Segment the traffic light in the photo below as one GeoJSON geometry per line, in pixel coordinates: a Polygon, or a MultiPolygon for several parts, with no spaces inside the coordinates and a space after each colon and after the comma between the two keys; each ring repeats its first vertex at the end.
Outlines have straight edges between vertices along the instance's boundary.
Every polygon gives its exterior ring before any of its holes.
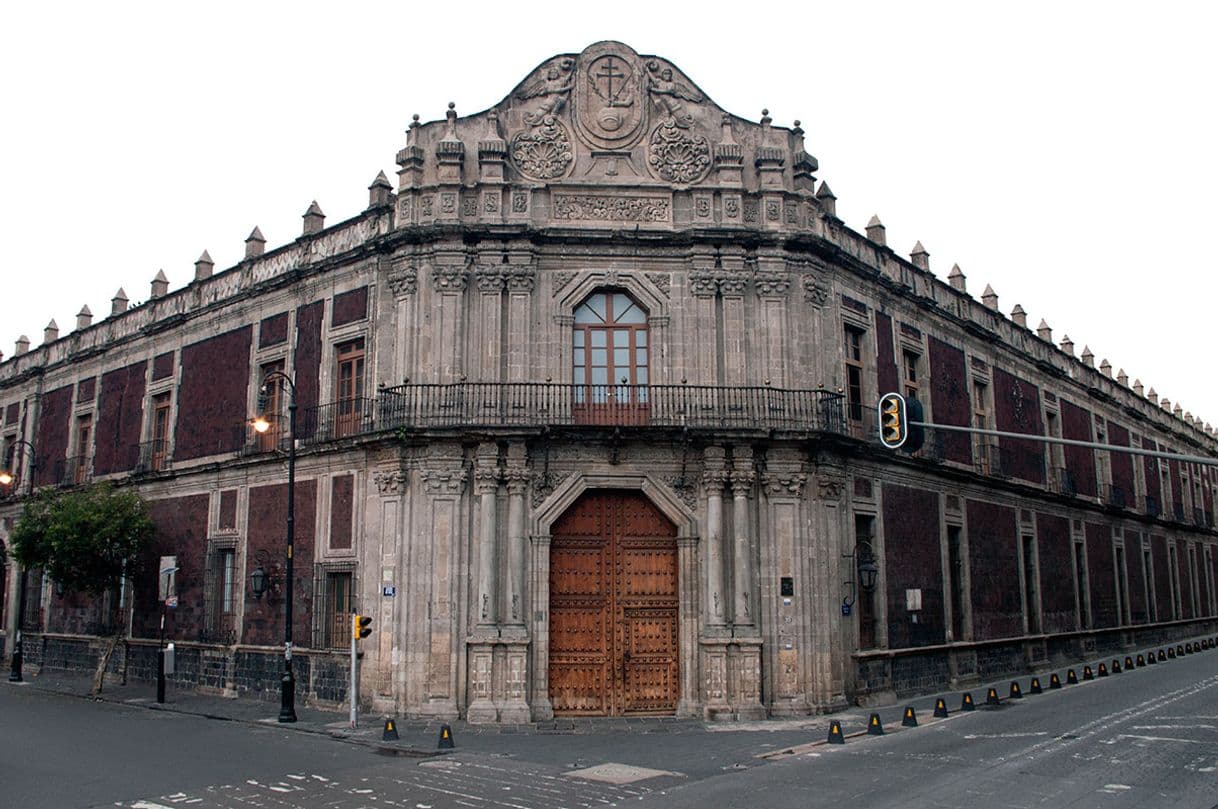
{"type": "Polygon", "coordinates": [[[369,616],[362,616],[357,614],[353,614],[353,631],[355,640],[361,640],[369,636],[372,632],[371,627],[372,618],[369,616]]]}
{"type": "Polygon", "coordinates": [[[881,443],[889,449],[896,449],[904,445],[908,437],[907,414],[906,401],[900,393],[887,393],[881,399],[878,406],[879,420],[879,435],[881,443]]]}
{"type": "Polygon", "coordinates": [[[888,393],[883,396],[878,404],[879,420],[879,435],[881,443],[887,448],[892,449],[900,448],[912,454],[922,447],[924,440],[924,433],[921,423],[923,419],[923,411],[921,403],[916,399],[907,399],[898,393],[888,393]]]}

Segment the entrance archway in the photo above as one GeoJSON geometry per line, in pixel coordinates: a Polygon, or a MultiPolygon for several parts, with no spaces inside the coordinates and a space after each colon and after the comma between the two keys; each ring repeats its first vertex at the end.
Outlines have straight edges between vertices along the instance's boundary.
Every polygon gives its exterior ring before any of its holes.
{"type": "Polygon", "coordinates": [[[583,494],[551,527],[550,559],[549,694],[555,715],[607,715],[674,714],[679,696],[678,556],[676,526],[639,491],[591,490],[583,494]]]}

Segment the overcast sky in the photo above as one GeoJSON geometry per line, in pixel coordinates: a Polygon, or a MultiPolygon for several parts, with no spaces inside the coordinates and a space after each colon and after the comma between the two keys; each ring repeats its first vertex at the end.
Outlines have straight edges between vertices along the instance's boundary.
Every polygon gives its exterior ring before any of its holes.
{"type": "Polygon", "coordinates": [[[0,350],[8,358],[20,333],[37,345],[50,318],[67,334],[84,303],[101,320],[119,286],[137,303],[160,268],[176,289],[193,278],[193,262],[207,248],[220,271],[242,258],[244,238],[258,224],[272,249],[300,235],[302,213],[315,198],[333,224],[364,209],[371,180],[382,170],[396,181],[394,158],[412,114],[439,119],[451,100],[464,115],[492,106],[546,58],[610,38],[673,61],[720,106],[755,121],[766,107],[779,125],[799,119],[847,224],[861,231],[873,213],[886,224],[889,244],[904,256],[921,239],[941,279],[959,262],[975,298],[991,283],[1004,313],[1021,303],[1033,328],[1044,317],[1058,342],[1064,334],[1170,399],[1213,423],[1218,421],[1214,370],[1216,264],[1208,234],[1218,216],[1218,117],[1214,102],[1218,5],[1207,3],[1010,3],[1003,12],[988,3],[603,3],[494,3],[55,3],[10,4],[0,45],[4,124],[0,129],[0,350]]]}

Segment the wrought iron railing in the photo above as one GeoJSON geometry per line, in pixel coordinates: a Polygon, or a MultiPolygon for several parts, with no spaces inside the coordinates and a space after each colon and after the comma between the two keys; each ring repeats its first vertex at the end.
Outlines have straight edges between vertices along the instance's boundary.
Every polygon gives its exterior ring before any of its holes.
{"type": "Polygon", "coordinates": [[[92,456],[85,455],[70,457],[55,463],[55,484],[61,486],[68,486],[81,485],[89,482],[92,478],[92,456]]]}
{"type": "Polygon", "coordinates": [[[170,454],[170,447],[168,439],[156,439],[140,444],[139,458],[135,471],[144,473],[165,471],[171,468],[172,460],[170,454]]]}
{"type": "Polygon", "coordinates": [[[592,426],[710,428],[842,433],[846,431],[841,395],[824,390],[674,385],[576,385],[549,383],[456,383],[452,384],[409,384],[381,390],[378,397],[343,400],[303,410],[298,416],[297,437],[304,443],[318,443],[376,431],[408,429],[592,426]]]}
{"type": "Polygon", "coordinates": [[[1049,473],[1049,481],[1051,490],[1059,494],[1070,496],[1075,496],[1077,493],[1077,485],[1073,473],[1065,467],[1055,466],[1050,468],[1049,473]]]}
{"type": "Polygon", "coordinates": [[[1142,510],[1147,516],[1154,517],[1160,516],[1162,512],[1162,506],[1160,500],[1156,497],[1152,495],[1143,495],[1142,510]]]}
{"type": "Polygon", "coordinates": [[[1107,486],[1106,499],[1107,504],[1122,509],[1127,508],[1128,500],[1124,487],[1119,484],[1110,484],[1107,486]]]}

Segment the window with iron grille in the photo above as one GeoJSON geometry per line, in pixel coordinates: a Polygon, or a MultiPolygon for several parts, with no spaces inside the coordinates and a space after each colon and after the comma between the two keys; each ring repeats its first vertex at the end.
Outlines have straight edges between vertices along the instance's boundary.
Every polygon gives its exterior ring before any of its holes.
{"type": "Polygon", "coordinates": [[[315,648],[345,648],[349,646],[351,633],[351,615],[358,605],[355,594],[358,581],[355,562],[321,562],[314,566],[314,584],[313,635],[315,648]]]}

